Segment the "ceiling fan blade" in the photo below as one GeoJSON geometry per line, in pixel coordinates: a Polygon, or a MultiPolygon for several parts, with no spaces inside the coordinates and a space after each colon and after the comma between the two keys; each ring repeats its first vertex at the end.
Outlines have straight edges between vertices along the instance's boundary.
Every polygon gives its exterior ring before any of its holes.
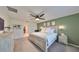
{"type": "Polygon", "coordinates": [[[28,11],[30,12],[30,14],[35,15],[37,14],[32,11],[28,11]]]}
{"type": "Polygon", "coordinates": [[[37,15],[40,15],[44,13],[44,11],[42,11],[37,15]]]}
{"type": "Polygon", "coordinates": [[[30,14],[32,17],[36,17],[36,15],[30,14]]]}
{"type": "Polygon", "coordinates": [[[44,18],[40,18],[38,19],[45,20],[44,18]]]}
{"type": "Polygon", "coordinates": [[[41,17],[45,15],[46,14],[42,14],[38,17],[41,17]]]}

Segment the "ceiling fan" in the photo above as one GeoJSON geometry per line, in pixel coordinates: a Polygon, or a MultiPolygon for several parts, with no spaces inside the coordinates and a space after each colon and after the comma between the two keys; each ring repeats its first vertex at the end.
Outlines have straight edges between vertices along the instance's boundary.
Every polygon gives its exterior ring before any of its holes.
{"type": "Polygon", "coordinates": [[[34,12],[30,11],[31,14],[30,15],[36,19],[34,20],[45,20],[45,18],[41,18],[45,15],[44,12],[45,11],[40,12],[39,14],[35,14],[34,12]]]}

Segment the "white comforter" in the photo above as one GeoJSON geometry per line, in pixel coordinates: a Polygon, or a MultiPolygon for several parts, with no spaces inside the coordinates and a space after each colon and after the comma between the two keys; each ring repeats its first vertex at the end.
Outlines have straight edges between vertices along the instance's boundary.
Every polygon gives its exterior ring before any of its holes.
{"type": "Polygon", "coordinates": [[[30,35],[31,38],[30,39],[34,41],[33,39],[35,39],[35,42],[36,40],[40,40],[40,44],[44,44],[42,45],[44,48],[48,48],[56,39],[57,38],[57,33],[52,33],[52,34],[46,33],[46,32],[34,32],[34,33],[31,33],[31,35],[30,35]],[[45,45],[43,46],[43,45],[45,45]],[[45,46],[45,47],[44,46],[45,46]]]}
{"type": "Polygon", "coordinates": [[[57,33],[50,34],[43,32],[34,32],[30,34],[37,36],[46,40],[46,38],[49,42],[58,35],[57,34],[57,33]]]}

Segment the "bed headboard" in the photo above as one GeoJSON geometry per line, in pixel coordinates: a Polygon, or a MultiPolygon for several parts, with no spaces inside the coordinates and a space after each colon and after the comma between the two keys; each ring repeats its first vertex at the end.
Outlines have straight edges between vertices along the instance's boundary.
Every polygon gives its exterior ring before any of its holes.
{"type": "Polygon", "coordinates": [[[58,27],[56,26],[49,26],[47,27],[43,27],[41,28],[41,32],[47,32],[49,30],[53,30],[54,29],[56,34],[57,32],[58,34],[58,27]]]}
{"type": "Polygon", "coordinates": [[[58,28],[55,24],[54,26],[49,26],[45,28],[48,28],[55,29],[55,32],[58,33],[58,28]]]}

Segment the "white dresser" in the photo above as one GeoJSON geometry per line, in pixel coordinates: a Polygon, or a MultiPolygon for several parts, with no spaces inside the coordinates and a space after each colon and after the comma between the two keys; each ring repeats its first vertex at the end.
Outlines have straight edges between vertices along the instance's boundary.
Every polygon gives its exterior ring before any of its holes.
{"type": "Polygon", "coordinates": [[[62,34],[58,36],[58,42],[65,44],[68,44],[68,39],[67,35],[63,34],[65,33],[60,33],[62,34]]]}

